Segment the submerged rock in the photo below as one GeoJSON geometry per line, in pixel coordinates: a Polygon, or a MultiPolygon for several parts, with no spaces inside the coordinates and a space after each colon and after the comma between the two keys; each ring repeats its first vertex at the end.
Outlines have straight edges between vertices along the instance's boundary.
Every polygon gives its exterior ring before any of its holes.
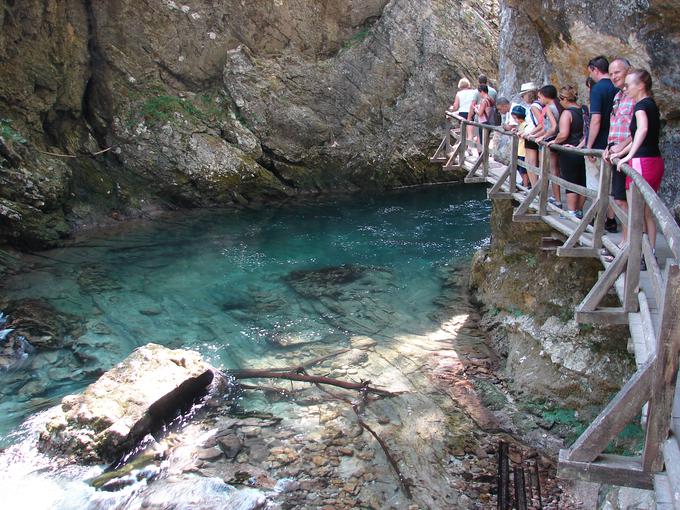
{"type": "Polygon", "coordinates": [[[52,410],[52,415],[40,435],[39,446],[41,450],[62,453],[84,462],[112,461],[132,447],[145,435],[207,392],[223,384],[224,380],[215,369],[201,359],[197,353],[184,350],[171,350],[157,344],[148,344],[137,349],[126,359],[107,372],[81,394],[65,396],[61,405],[52,410]]]}
{"type": "Polygon", "coordinates": [[[12,318],[11,325],[15,330],[13,334],[22,336],[37,350],[57,349],[63,347],[66,340],[80,336],[83,331],[83,320],[79,317],[57,311],[52,305],[42,299],[24,299],[9,303],[6,309],[8,313],[12,318]]]}

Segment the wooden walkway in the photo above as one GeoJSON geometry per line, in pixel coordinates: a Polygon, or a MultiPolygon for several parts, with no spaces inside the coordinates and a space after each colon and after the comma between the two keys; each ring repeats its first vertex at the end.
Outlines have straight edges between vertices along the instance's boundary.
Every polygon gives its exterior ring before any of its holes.
{"type": "Polygon", "coordinates": [[[599,279],[576,309],[575,318],[580,323],[627,324],[630,331],[629,349],[635,356],[637,370],[571,447],[559,453],[558,475],[562,477],[655,490],[658,510],[680,509],[680,391],[676,385],[680,347],[680,229],[669,211],[641,176],[626,164],[622,170],[633,180],[627,213],[608,200],[612,167],[602,157],[602,151],[577,149],[553,144],[552,149],[598,158],[600,167],[599,192],[587,189],[551,175],[549,149],[540,145],[538,168],[519,161],[537,180],[530,190],[518,184],[517,136],[500,128],[471,122],[447,112],[446,134],[431,161],[443,165],[444,169],[463,169],[467,171],[465,182],[488,182],[488,198],[513,200],[517,203],[512,220],[519,222],[545,222],[556,231],[553,237],[544,239],[543,249],[555,250],[558,256],[599,258],[603,266],[599,279]],[[603,454],[612,439],[630,422],[640,418],[645,434],[643,454],[637,457],[603,454]],[[571,217],[548,201],[551,183],[587,196],[582,220],[571,217]],[[507,137],[511,152],[510,165],[502,164],[491,158],[490,147],[491,136],[507,137]],[[620,247],[622,234],[610,234],[603,229],[607,211],[611,205],[621,223],[628,226],[629,240],[620,247]],[[656,258],[643,229],[643,212],[645,204],[651,208],[658,226],[656,258]],[[467,125],[484,130],[481,143],[467,140],[467,125]],[[606,295],[614,292],[618,297],[619,307],[600,306],[606,295]],[[647,270],[640,270],[643,259],[647,270]]]}

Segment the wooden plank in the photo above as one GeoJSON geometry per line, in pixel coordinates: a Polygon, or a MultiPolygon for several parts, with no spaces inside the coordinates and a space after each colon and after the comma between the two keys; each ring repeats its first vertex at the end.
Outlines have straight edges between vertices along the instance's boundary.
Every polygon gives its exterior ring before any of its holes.
{"type": "Polygon", "coordinates": [[[458,156],[459,166],[463,167],[465,163],[466,159],[467,141],[467,133],[466,124],[461,121],[460,124],[460,138],[458,156]]]}
{"type": "Polygon", "coordinates": [[[510,177],[509,192],[512,193],[517,190],[517,169],[518,157],[517,155],[519,143],[519,137],[513,136],[512,138],[510,167],[511,171],[510,177]]]}
{"type": "Polygon", "coordinates": [[[646,352],[652,355],[657,353],[657,340],[649,306],[645,292],[640,292],[638,295],[640,313],[639,313],[643,335],[642,339],[646,352]]]}
{"type": "Polygon", "coordinates": [[[447,142],[448,135],[448,131],[447,129],[447,134],[442,140],[434,154],[430,159],[430,162],[435,163],[442,161],[442,157],[444,161],[446,160],[446,156],[441,156],[440,153],[445,154],[444,148],[447,142]]]}
{"type": "Polygon", "coordinates": [[[506,180],[509,176],[511,171],[511,167],[507,166],[505,170],[500,176],[492,188],[487,192],[487,196],[491,198],[495,194],[499,193],[503,186],[506,180]]]}
{"type": "Polygon", "coordinates": [[[611,166],[602,157],[600,160],[600,169],[598,195],[598,210],[594,221],[593,238],[593,247],[599,250],[602,246],[603,242],[602,238],[605,232],[604,228],[609,201],[609,194],[611,179],[611,166]]]}
{"type": "Polygon", "coordinates": [[[635,186],[631,186],[629,205],[628,244],[629,256],[626,271],[623,305],[624,309],[629,312],[633,312],[637,311],[638,302],[636,294],[638,292],[640,280],[640,265],[642,249],[642,241],[644,208],[645,204],[642,196],[635,186]]]}
{"type": "Polygon", "coordinates": [[[577,227],[572,234],[567,240],[564,245],[564,248],[573,248],[580,239],[582,235],[586,230],[587,226],[594,217],[599,208],[599,199],[597,199],[588,209],[581,220],[577,227]]]}
{"type": "Polygon", "coordinates": [[[657,303],[661,303],[663,298],[663,278],[656,257],[655,257],[647,234],[645,233],[642,238],[642,251],[653,292],[652,294],[657,303]]]}
{"type": "Polygon", "coordinates": [[[634,373],[621,389],[599,414],[568,450],[566,456],[567,460],[583,462],[592,462],[607,446],[610,441],[639,413],[642,406],[650,397],[654,380],[655,363],[651,360],[634,373]]]}
{"type": "Polygon", "coordinates": [[[557,247],[556,252],[557,256],[561,257],[584,258],[598,258],[598,252],[596,249],[588,247],[567,248],[561,247],[557,247]]]}
{"type": "MultiPolygon", "coordinates": [[[[648,470],[659,471],[663,464],[660,448],[661,442],[665,440],[668,434],[672,412],[673,401],[678,372],[678,355],[680,351],[680,321],[677,314],[680,309],[680,267],[674,264],[669,267],[662,307],[662,320],[656,345],[656,351],[658,363],[656,376],[653,387],[653,395],[650,402],[650,406],[643,458],[644,465],[648,470]]],[[[680,473],[680,464],[678,468],[680,473]]]]}
{"type": "Polygon", "coordinates": [[[629,313],[624,311],[622,308],[598,308],[597,310],[591,311],[580,311],[578,309],[575,313],[575,319],[578,323],[585,324],[620,325],[624,325],[628,323],[628,317],[629,313]]]}
{"type": "Polygon", "coordinates": [[[670,482],[666,473],[660,473],[655,475],[653,480],[654,486],[656,510],[675,510],[676,508],[673,499],[670,482]]]}
{"type": "Polygon", "coordinates": [[[558,477],[585,481],[602,483],[610,485],[620,485],[650,490],[653,486],[652,475],[643,471],[639,457],[627,457],[615,455],[600,455],[596,462],[580,462],[567,459],[567,450],[560,450],[558,466],[558,477]]]}
{"type": "Polygon", "coordinates": [[[540,183],[540,177],[536,184],[530,191],[525,198],[518,207],[513,215],[513,221],[515,221],[515,218],[525,215],[533,201],[536,199],[541,190],[539,185],[540,183]]]}
{"type": "MultiPolygon", "coordinates": [[[[480,154],[477,159],[476,161],[466,176],[466,179],[475,177],[475,175],[478,169],[481,165],[483,161],[482,154],[480,154]]],[[[485,182],[486,178],[484,177],[479,177],[483,180],[480,182],[485,182]]]]}
{"type": "Polygon", "coordinates": [[[680,508],[680,452],[678,445],[677,438],[673,437],[663,442],[663,458],[665,462],[666,470],[671,491],[672,502],[680,508]]]}
{"type": "Polygon", "coordinates": [[[672,412],[671,423],[671,428],[675,437],[680,437],[680,385],[676,384],[675,392],[674,396],[672,412]]]}
{"type": "Polygon", "coordinates": [[[622,224],[626,224],[627,226],[628,221],[628,217],[627,212],[622,209],[615,201],[610,201],[609,207],[610,206],[614,211],[615,215],[619,220],[622,224]]]}
{"type": "Polygon", "coordinates": [[[580,195],[593,198],[595,198],[599,195],[596,192],[583,186],[578,185],[559,177],[553,175],[549,175],[549,180],[553,183],[557,184],[564,188],[569,190],[574,191],[580,195]]]}
{"type": "Polygon", "coordinates": [[[483,160],[482,165],[482,173],[483,177],[487,177],[489,173],[489,152],[490,134],[491,134],[489,129],[483,128],[482,133],[482,146],[483,144],[482,152],[482,156],[483,160]]]}
{"type": "Polygon", "coordinates": [[[547,146],[543,146],[540,153],[540,179],[535,185],[540,188],[539,197],[539,207],[538,214],[544,217],[547,213],[548,193],[550,179],[549,181],[550,173],[550,150],[547,146]]]}
{"type": "Polygon", "coordinates": [[[619,275],[622,273],[626,266],[628,258],[628,246],[625,249],[621,250],[614,260],[599,279],[583,300],[577,307],[577,312],[585,312],[594,311],[605,295],[614,284],[619,275]]]}
{"type": "Polygon", "coordinates": [[[443,170],[447,171],[461,167],[456,160],[459,159],[459,150],[460,142],[458,142],[453,148],[450,155],[446,162],[443,166],[443,170]]]}

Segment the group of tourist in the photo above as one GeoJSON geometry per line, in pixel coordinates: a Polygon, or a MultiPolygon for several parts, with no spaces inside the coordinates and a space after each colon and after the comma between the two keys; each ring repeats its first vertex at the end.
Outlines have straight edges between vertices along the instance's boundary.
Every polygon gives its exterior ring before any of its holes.
{"type": "MultiPolygon", "coordinates": [[[[659,190],[664,171],[664,165],[659,148],[660,114],[652,93],[652,78],[647,70],[633,69],[627,59],[619,57],[610,62],[602,55],[590,60],[587,65],[588,75],[586,85],[590,91],[589,106],[579,103],[578,93],[574,85],[564,85],[559,90],[553,85],[538,87],[531,82],[522,84],[519,94],[522,103],[512,104],[507,98],[499,97],[485,76],[479,76],[478,87],[474,90],[467,79],[460,80],[452,109],[461,117],[493,125],[497,111],[501,116],[500,125],[506,130],[516,132],[519,136],[517,157],[527,165],[538,167],[539,143],[564,145],[587,149],[599,149],[604,151],[604,159],[609,162],[617,161],[610,183],[600,182],[600,162],[593,156],[588,156],[550,149],[550,170],[552,174],[578,186],[597,191],[600,185],[610,187],[611,195],[618,206],[626,212],[631,181],[620,169],[626,163],[639,172],[655,191],[659,190]]],[[[581,219],[586,196],[566,188],[566,208],[561,204],[561,187],[553,182],[550,201],[554,206],[564,209],[564,215],[581,219]]],[[[656,243],[656,222],[647,206],[644,213],[646,231],[653,249],[656,243]]],[[[518,169],[524,188],[531,188],[539,177],[519,164],[518,169]]],[[[618,228],[614,211],[610,206],[605,224],[606,231],[616,232],[618,228]]],[[[467,140],[475,139],[474,127],[467,125],[467,140]]],[[[626,226],[623,225],[623,244],[626,240],[626,226]]]]}

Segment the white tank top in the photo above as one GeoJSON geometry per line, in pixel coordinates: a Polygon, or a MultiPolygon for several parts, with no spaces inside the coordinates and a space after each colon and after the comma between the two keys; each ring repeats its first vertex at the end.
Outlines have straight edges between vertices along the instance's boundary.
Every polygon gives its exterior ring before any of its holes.
{"type": "Polygon", "coordinates": [[[476,96],[477,92],[475,89],[465,89],[458,91],[459,104],[458,113],[464,112],[465,113],[469,113],[471,105],[476,96]]]}

